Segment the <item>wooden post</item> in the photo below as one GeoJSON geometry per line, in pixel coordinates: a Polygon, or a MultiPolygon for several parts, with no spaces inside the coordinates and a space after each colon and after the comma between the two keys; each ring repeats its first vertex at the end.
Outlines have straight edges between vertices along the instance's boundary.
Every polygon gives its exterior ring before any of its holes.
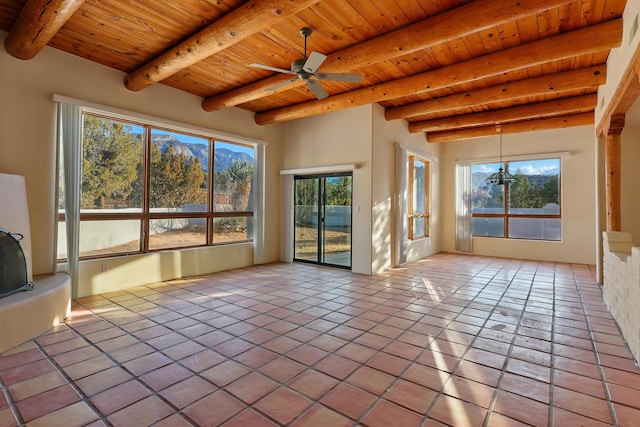
{"type": "Polygon", "coordinates": [[[605,142],[605,163],[606,185],[606,231],[621,231],[621,133],[624,127],[624,120],[625,118],[623,114],[612,116],[605,142]]]}

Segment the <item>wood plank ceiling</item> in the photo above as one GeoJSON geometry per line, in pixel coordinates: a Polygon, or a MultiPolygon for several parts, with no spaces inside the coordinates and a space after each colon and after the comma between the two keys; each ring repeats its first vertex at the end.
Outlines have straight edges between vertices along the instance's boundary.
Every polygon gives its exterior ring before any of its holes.
{"type": "Polygon", "coordinates": [[[410,132],[425,132],[428,141],[437,142],[495,134],[497,128],[507,133],[593,123],[597,87],[605,82],[608,52],[621,44],[624,0],[314,0],[180,0],[3,0],[0,4],[0,29],[9,32],[4,46],[11,55],[28,60],[46,45],[125,72],[123,85],[132,90],[143,90],[153,84],[163,84],[203,97],[202,107],[208,112],[235,106],[254,112],[257,124],[276,123],[375,102],[384,107],[387,120],[408,120],[410,132]],[[318,101],[300,79],[271,91],[264,90],[293,76],[249,66],[255,62],[289,70],[293,61],[303,56],[302,26],[312,28],[307,48],[329,56],[318,71],[362,74],[361,83],[320,81],[330,96],[318,101]]]}

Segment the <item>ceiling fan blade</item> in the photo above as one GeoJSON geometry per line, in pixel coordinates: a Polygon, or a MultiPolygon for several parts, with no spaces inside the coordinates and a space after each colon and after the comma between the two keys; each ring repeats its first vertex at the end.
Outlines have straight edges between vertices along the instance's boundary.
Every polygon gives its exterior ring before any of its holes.
{"type": "Polygon", "coordinates": [[[266,65],[255,63],[251,63],[250,66],[253,67],[271,71],[273,71],[288,74],[295,74],[293,71],[275,67],[273,67],[266,65]]]}
{"type": "Polygon", "coordinates": [[[272,86],[265,89],[267,91],[274,91],[295,81],[299,78],[297,77],[290,79],[276,84],[272,86]]]}
{"type": "Polygon", "coordinates": [[[309,73],[315,73],[324,61],[326,60],[327,56],[323,54],[316,52],[311,52],[303,67],[303,70],[309,73]]]}
{"type": "Polygon", "coordinates": [[[343,82],[349,82],[358,83],[362,80],[362,76],[358,74],[330,73],[318,73],[316,77],[320,80],[334,81],[343,82]]]}
{"type": "Polygon", "coordinates": [[[309,88],[314,95],[315,95],[318,100],[323,99],[329,96],[328,94],[317,81],[313,80],[306,80],[306,83],[309,88]]]}

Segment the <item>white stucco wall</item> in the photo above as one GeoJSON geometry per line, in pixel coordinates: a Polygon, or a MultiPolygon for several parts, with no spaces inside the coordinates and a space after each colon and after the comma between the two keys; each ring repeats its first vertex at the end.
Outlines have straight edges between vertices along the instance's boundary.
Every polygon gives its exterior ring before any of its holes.
{"type": "Polygon", "coordinates": [[[596,125],[600,123],[603,114],[606,110],[611,101],[616,89],[621,84],[621,79],[629,63],[640,43],[640,31],[637,27],[635,33],[633,33],[634,25],[634,20],[639,19],[640,7],[640,0],[627,0],[623,16],[623,37],[620,47],[611,50],[607,62],[607,74],[606,83],[598,88],[598,102],[595,111],[595,121],[596,125]]]}
{"type": "MultiPolygon", "coordinates": [[[[638,194],[638,183],[640,183],[640,169],[637,162],[640,158],[640,128],[636,127],[625,126],[621,136],[621,218],[622,230],[631,234],[633,242],[640,247],[640,198],[638,194]]],[[[640,119],[635,118],[636,122],[640,119]]]]}
{"type": "MultiPolygon", "coordinates": [[[[595,264],[596,235],[595,222],[595,147],[593,126],[583,126],[571,128],[503,135],[503,157],[565,152],[562,162],[561,183],[563,227],[562,241],[558,242],[480,237],[473,237],[473,253],[479,255],[489,255],[513,258],[576,263],[595,264]]],[[[499,136],[443,144],[441,162],[442,241],[442,250],[455,252],[455,161],[460,160],[482,160],[488,158],[497,158],[499,149],[499,136]]]]}
{"type": "MultiPolygon", "coordinates": [[[[19,60],[7,54],[4,48],[0,49],[0,172],[22,175],[26,179],[32,236],[34,274],[52,273],[55,269],[54,252],[54,229],[56,222],[55,185],[56,177],[56,137],[55,132],[56,108],[51,95],[58,94],[107,106],[131,111],[186,124],[267,141],[266,156],[266,219],[264,256],[259,262],[276,261],[279,255],[279,176],[281,153],[281,125],[259,127],[254,122],[252,113],[235,108],[208,113],[201,108],[201,98],[160,84],[154,85],[138,92],[128,91],[123,84],[124,73],[76,57],[46,46],[34,59],[27,61],[19,60]]],[[[220,257],[216,263],[229,256],[230,265],[237,264],[236,259],[248,259],[226,249],[219,252],[207,250],[207,256],[220,257]]],[[[84,279],[89,280],[102,266],[93,262],[83,262],[84,279]]],[[[5,32],[0,32],[0,44],[4,45],[5,32]]]]}
{"type": "Polygon", "coordinates": [[[282,170],[317,168],[348,164],[356,164],[353,176],[352,259],[352,271],[365,274],[372,274],[372,258],[371,254],[372,226],[371,212],[372,208],[372,155],[371,151],[372,129],[371,105],[367,105],[283,123],[285,142],[283,146],[282,170]]]}
{"type": "Polygon", "coordinates": [[[372,179],[373,189],[373,203],[372,220],[375,232],[372,249],[373,271],[380,272],[390,268],[395,264],[395,241],[397,237],[395,231],[396,212],[394,208],[395,182],[395,145],[400,144],[406,149],[429,160],[431,166],[429,183],[430,195],[430,238],[406,242],[406,261],[410,262],[431,255],[440,251],[440,179],[440,164],[438,160],[441,144],[427,144],[424,133],[412,134],[408,132],[408,123],[404,120],[385,121],[384,110],[380,105],[375,105],[373,109],[373,175],[372,179]]]}

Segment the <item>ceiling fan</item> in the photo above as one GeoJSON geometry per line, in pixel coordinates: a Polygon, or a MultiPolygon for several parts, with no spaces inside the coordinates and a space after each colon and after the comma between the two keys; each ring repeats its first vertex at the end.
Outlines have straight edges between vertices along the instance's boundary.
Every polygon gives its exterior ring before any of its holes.
{"type": "Polygon", "coordinates": [[[313,31],[309,28],[305,27],[300,30],[300,34],[304,37],[304,57],[297,59],[292,62],[290,70],[270,66],[256,63],[249,64],[250,66],[267,70],[288,74],[297,75],[293,78],[265,89],[271,92],[299,79],[303,81],[311,91],[315,95],[317,99],[323,99],[329,96],[322,86],[318,83],[318,80],[359,83],[361,80],[361,75],[357,74],[331,73],[326,73],[318,72],[319,68],[326,59],[326,55],[316,52],[311,52],[307,58],[307,39],[313,31]]]}

